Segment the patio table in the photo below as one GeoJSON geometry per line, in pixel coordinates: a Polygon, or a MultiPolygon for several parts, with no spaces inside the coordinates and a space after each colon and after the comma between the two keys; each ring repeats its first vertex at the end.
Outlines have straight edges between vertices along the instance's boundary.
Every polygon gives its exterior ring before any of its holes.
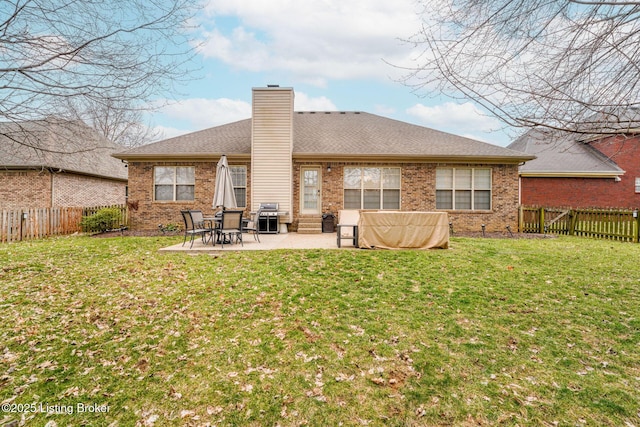
{"type": "Polygon", "coordinates": [[[218,237],[217,238],[216,243],[221,243],[216,229],[220,228],[221,222],[222,217],[220,215],[216,215],[214,216],[210,216],[202,218],[204,222],[210,224],[213,231],[209,240],[207,243],[211,242],[213,245],[214,239],[214,235],[218,237]]]}
{"type": "MultiPolygon", "coordinates": [[[[204,217],[203,220],[206,224],[208,222],[211,226],[213,232],[211,235],[210,241],[213,242],[213,235],[217,234],[216,230],[221,227],[222,217],[221,215],[217,215],[210,217],[204,217]]],[[[242,218],[243,227],[247,225],[250,220],[246,218],[242,218]]],[[[223,244],[231,244],[231,241],[225,240],[223,244]]],[[[221,243],[219,236],[215,243],[221,243]]]]}
{"type": "Polygon", "coordinates": [[[439,248],[448,248],[449,240],[449,227],[448,214],[444,212],[417,212],[383,211],[373,212],[361,211],[358,225],[358,247],[363,248],[407,249],[412,248],[420,249],[439,248]]]}

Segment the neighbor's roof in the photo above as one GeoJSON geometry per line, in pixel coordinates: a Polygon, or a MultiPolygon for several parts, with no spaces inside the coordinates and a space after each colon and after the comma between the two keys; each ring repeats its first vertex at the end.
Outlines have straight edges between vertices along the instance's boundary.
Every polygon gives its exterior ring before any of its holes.
{"type": "Polygon", "coordinates": [[[619,176],[625,173],[616,163],[586,143],[578,141],[579,135],[568,133],[553,132],[540,129],[534,129],[529,131],[509,145],[508,148],[528,153],[537,157],[520,167],[520,176],[559,177],[612,177],[619,176]]]}
{"type": "Polygon", "coordinates": [[[640,108],[631,106],[629,107],[620,106],[607,109],[609,111],[602,111],[585,120],[578,128],[581,134],[576,139],[585,142],[601,139],[604,136],[615,134],[636,134],[640,132],[640,108]]]}
{"type": "MultiPolygon", "coordinates": [[[[451,161],[521,162],[535,158],[527,154],[467,138],[363,112],[293,112],[293,158],[378,159],[417,159],[451,161]]],[[[223,154],[232,157],[251,157],[251,118],[211,128],[139,147],[131,150],[115,154],[117,158],[128,160],[193,159],[216,158],[223,154]]]]}
{"type": "Polygon", "coordinates": [[[116,152],[122,151],[123,147],[113,143],[82,123],[56,119],[41,120],[12,123],[4,122],[0,124],[0,168],[7,169],[49,169],[120,180],[127,180],[128,172],[124,164],[110,155],[116,152]]]}

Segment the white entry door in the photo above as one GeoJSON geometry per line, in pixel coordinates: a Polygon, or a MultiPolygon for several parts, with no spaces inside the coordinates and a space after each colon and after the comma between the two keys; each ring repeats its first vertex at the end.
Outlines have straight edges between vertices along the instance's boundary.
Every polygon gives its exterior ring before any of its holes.
{"type": "Polygon", "coordinates": [[[301,170],[301,214],[321,214],[321,167],[303,167],[301,170]]]}

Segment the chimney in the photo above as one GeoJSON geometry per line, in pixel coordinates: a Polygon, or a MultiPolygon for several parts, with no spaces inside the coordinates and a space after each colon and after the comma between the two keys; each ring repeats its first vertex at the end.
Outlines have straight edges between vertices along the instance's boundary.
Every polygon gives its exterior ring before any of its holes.
{"type": "Polygon", "coordinates": [[[280,217],[280,222],[291,222],[293,211],[293,164],[292,160],[293,142],[293,116],[294,94],[293,88],[282,88],[277,85],[269,85],[265,88],[252,88],[252,131],[251,176],[251,207],[255,210],[259,203],[270,202],[279,202],[279,210],[289,212],[289,215],[280,217]]]}

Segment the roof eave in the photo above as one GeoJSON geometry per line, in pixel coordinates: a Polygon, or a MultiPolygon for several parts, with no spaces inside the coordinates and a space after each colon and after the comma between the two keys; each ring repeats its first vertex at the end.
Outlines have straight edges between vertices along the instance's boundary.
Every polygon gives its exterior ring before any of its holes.
{"type": "Polygon", "coordinates": [[[303,160],[318,160],[355,161],[359,162],[366,161],[405,162],[416,162],[463,163],[519,164],[523,162],[535,159],[535,156],[486,156],[482,155],[478,156],[470,155],[419,155],[377,154],[371,154],[353,155],[330,153],[326,154],[318,153],[297,153],[293,152],[293,158],[303,160]]]}
{"type": "Polygon", "coordinates": [[[248,159],[251,157],[250,153],[173,153],[169,154],[163,153],[133,154],[121,153],[111,154],[115,158],[129,162],[132,161],[195,161],[205,161],[218,160],[222,155],[226,155],[228,159],[248,159]]]}
{"type": "Polygon", "coordinates": [[[12,170],[16,171],[23,170],[48,171],[51,173],[67,173],[91,177],[116,181],[127,182],[129,177],[122,177],[110,175],[99,174],[76,170],[70,169],[60,168],[51,166],[39,165],[16,165],[14,166],[3,166],[2,168],[6,170],[12,170]]]}
{"type": "Polygon", "coordinates": [[[530,177],[553,178],[615,178],[625,174],[625,171],[621,171],[617,172],[613,171],[520,171],[519,175],[522,177],[530,177]]]}

